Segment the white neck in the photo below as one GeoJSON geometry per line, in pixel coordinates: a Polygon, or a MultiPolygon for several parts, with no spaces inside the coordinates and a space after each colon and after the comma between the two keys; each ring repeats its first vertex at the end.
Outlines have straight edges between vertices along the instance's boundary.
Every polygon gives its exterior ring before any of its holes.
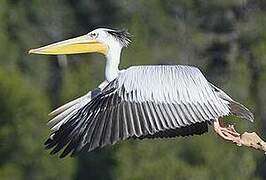
{"type": "Polygon", "coordinates": [[[114,47],[109,49],[108,53],[106,54],[107,62],[106,60],[105,75],[105,79],[109,82],[110,82],[115,79],[118,75],[119,71],[118,67],[120,62],[120,56],[122,48],[122,47],[118,46],[120,47],[114,47]]]}

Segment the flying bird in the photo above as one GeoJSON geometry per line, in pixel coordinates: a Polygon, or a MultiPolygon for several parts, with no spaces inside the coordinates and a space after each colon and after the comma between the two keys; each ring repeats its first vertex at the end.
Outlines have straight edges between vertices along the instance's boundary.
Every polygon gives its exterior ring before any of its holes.
{"type": "Polygon", "coordinates": [[[46,148],[51,149],[51,154],[55,154],[61,151],[60,158],[64,157],[69,154],[74,155],[81,151],[88,152],[122,140],[133,138],[137,139],[152,138],[163,138],[194,135],[199,135],[207,132],[209,126],[213,127],[216,133],[228,141],[239,143],[240,135],[230,124],[228,127],[222,126],[220,122],[222,117],[230,115],[234,115],[252,122],[254,118],[252,113],[244,106],[233,99],[220,89],[208,81],[197,67],[182,65],[156,65],[134,66],[121,70],[119,68],[121,52],[123,48],[128,47],[131,41],[131,35],[125,30],[115,30],[104,28],[98,28],[85,35],[55,43],[35,49],[30,50],[29,53],[51,55],[90,53],[94,52],[104,54],[106,58],[105,75],[105,79],[98,87],[84,95],[58,108],[49,114],[54,117],[48,123],[52,132],[45,143],[46,148]]]}

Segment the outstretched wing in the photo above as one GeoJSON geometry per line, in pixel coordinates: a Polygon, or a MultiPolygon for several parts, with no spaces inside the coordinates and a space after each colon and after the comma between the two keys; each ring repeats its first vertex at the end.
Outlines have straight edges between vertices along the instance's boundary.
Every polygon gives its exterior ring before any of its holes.
{"type": "Polygon", "coordinates": [[[56,116],[54,118],[50,120],[47,124],[51,129],[53,131],[57,131],[60,127],[63,124],[69,120],[70,118],[87,104],[96,96],[108,85],[108,82],[107,81],[103,81],[98,87],[84,95],[59,107],[53,111],[48,115],[52,116],[56,116]]]}
{"type": "Polygon", "coordinates": [[[58,152],[64,148],[64,150],[60,157],[63,157],[70,153],[74,154],[80,150],[90,151],[98,147],[102,147],[109,144],[113,144],[120,140],[131,138],[148,138],[167,137],[184,136],[196,134],[202,134],[208,130],[207,123],[219,117],[230,114],[230,102],[232,99],[220,90],[215,88],[209,83],[198,69],[194,67],[184,66],[135,66],[121,72],[117,78],[111,82],[96,96],[90,101],[68,117],[59,128],[55,130],[45,144],[47,148],[54,148],[51,152],[53,154],[58,152]]]}

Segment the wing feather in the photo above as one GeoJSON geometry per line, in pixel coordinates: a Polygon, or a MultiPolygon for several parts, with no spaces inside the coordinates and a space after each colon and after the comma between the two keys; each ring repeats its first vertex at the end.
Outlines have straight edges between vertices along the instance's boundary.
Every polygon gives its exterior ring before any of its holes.
{"type": "Polygon", "coordinates": [[[166,110],[164,108],[163,103],[162,105],[161,103],[157,105],[158,108],[162,115],[162,117],[164,121],[166,126],[165,125],[166,129],[171,129],[176,128],[172,125],[173,123],[172,124],[171,120],[166,112],[166,110]]]}
{"type": "Polygon", "coordinates": [[[150,126],[151,127],[151,131],[150,133],[152,134],[157,131],[159,130],[155,123],[153,118],[152,117],[152,113],[150,109],[150,107],[149,107],[147,102],[145,102],[141,104],[141,106],[143,110],[144,114],[145,113],[147,117],[147,122],[150,126]]]}
{"type": "Polygon", "coordinates": [[[123,131],[124,133],[122,134],[125,136],[120,138],[124,138],[124,139],[128,137],[129,137],[130,134],[128,130],[129,129],[128,124],[129,121],[126,114],[126,103],[124,102],[121,103],[122,108],[121,113],[123,116],[122,115],[122,120],[124,124],[124,131],[123,131]]]}
{"type": "Polygon", "coordinates": [[[135,136],[136,135],[138,138],[142,133],[143,135],[143,133],[140,120],[138,109],[136,103],[132,103],[132,107],[133,117],[134,125],[136,132],[135,136]]]}
{"type": "Polygon", "coordinates": [[[131,103],[126,103],[126,112],[128,123],[128,131],[130,136],[134,136],[132,135],[136,134],[135,126],[134,126],[132,108],[131,103]]]}
{"type": "Polygon", "coordinates": [[[163,130],[163,127],[161,125],[160,119],[159,119],[155,110],[152,103],[150,102],[146,102],[148,107],[149,107],[151,114],[152,117],[150,118],[154,120],[154,125],[155,123],[158,130],[159,131],[163,130]]]}
{"type": "MultiPolygon", "coordinates": [[[[98,147],[102,147],[129,138],[149,138],[185,136],[204,133],[208,131],[208,124],[214,119],[230,114],[230,102],[234,102],[226,94],[209,83],[198,69],[194,67],[184,66],[136,66],[123,71],[119,75],[115,80],[104,86],[95,96],[85,103],[80,103],[80,99],[63,107],[62,109],[55,112],[57,116],[50,121],[50,125],[54,127],[54,131],[50,138],[46,141],[47,148],[53,148],[52,153],[56,153],[65,147],[61,157],[63,157],[70,153],[73,154],[82,150],[86,151],[90,151],[98,147]]],[[[244,107],[238,105],[234,110],[235,114],[239,114],[248,118],[252,117],[244,107]]]]}
{"type": "Polygon", "coordinates": [[[147,134],[152,133],[152,128],[148,121],[148,117],[146,115],[143,109],[142,104],[138,103],[136,104],[140,118],[141,125],[143,134],[147,134]]]}

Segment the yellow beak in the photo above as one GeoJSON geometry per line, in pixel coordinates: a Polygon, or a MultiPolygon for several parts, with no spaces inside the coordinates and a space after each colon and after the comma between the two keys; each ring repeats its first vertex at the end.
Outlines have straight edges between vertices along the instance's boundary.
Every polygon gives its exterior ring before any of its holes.
{"type": "Polygon", "coordinates": [[[33,49],[29,50],[29,53],[32,54],[42,54],[57,55],[70,54],[89,53],[95,52],[98,53],[106,54],[108,50],[108,46],[95,40],[89,40],[88,36],[86,35],[84,35],[82,36],[70,39],[55,43],[42,47],[35,49],[33,49]]]}

